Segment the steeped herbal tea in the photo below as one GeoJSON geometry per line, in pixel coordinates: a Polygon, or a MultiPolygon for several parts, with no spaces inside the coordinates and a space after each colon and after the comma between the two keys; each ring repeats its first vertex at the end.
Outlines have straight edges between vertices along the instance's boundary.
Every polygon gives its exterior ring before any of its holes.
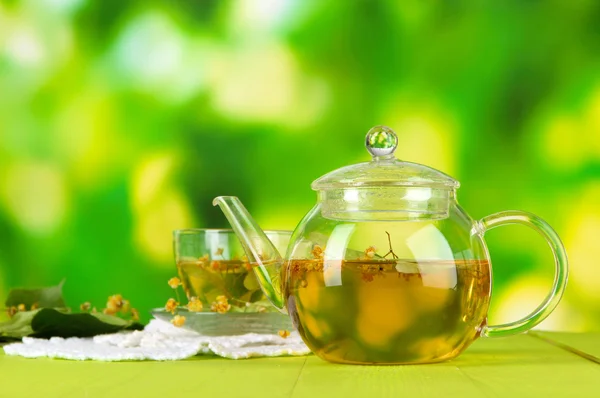
{"type": "Polygon", "coordinates": [[[187,298],[195,297],[202,302],[204,310],[209,310],[222,313],[226,312],[253,311],[275,311],[266,300],[249,263],[239,260],[209,260],[208,256],[195,260],[181,260],[177,262],[177,269],[187,298]],[[217,299],[223,296],[227,301],[217,299]]]}
{"type": "MultiPolygon", "coordinates": [[[[250,264],[238,239],[231,229],[182,229],[173,232],[173,246],[175,261],[180,280],[187,297],[188,301],[193,301],[193,306],[186,308],[195,312],[212,312],[216,313],[243,312],[278,312],[269,303],[262,293],[260,286],[250,264]]],[[[283,250],[287,245],[292,234],[288,231],[265,231],[272,244],[283,250]]]]}
{"type": "Polygon", "coordinates": [[[290,260],[285,267],[288,277],[288,310],[301,335],[317,355],[332,362],[357,363],[423,363],[441,361],[455,356],[474,340],[486,318],[490,294],[490,278],[489,265],[486,260],[454,261],[365,260],[341,261],[315,259],[311,260],[290,260]]]}

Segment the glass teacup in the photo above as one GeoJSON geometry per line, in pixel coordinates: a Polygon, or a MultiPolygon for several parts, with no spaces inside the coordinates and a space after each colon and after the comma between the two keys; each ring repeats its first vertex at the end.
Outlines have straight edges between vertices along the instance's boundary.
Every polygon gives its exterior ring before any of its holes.
{"type": "MultiPolygon", "coordinates": [[[[174,253],[177,270],[188,300],[202,303],[201,310],[221,313],[236,312],[271,312],[275,311],[263,294],[252,268],[236,235],[229,229],[183,229],[173,231],[174,253]]],[[[267,236],[279,250],[285,252],[291,236],[291,231],[265,231],[267,236]]]]}

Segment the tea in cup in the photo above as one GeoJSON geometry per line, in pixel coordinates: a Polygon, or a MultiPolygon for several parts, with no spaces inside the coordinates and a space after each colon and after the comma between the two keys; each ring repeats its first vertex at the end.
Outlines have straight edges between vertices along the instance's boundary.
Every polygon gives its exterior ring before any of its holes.
{"type": "MultiPolygon", "coordinates": [[[[182,229],[173,232],[174,244],[174,253],[177,270],[188,300],[200,301],[202,305],[202,311],[209,311],[221,313],[236,312],[278,312],[269,303],[265,297],[242,247],[236,235],[230,229],[182,229]]],[[[266,231],[266,235],[277,248],[284,251],[288,244],[291,237],[291,231],[266,231]]]]}

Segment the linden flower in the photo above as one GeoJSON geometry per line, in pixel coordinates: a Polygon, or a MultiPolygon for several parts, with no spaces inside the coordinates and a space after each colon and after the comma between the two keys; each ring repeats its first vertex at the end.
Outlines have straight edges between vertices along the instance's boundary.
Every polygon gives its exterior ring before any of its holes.
{"type": "Polygon", "coordinates": [[[191,297],[191,298],[187,305],[188,310],[194,312],[199,312],[202,310],[203,306],[202,302],[196,297],[191,297]]]}
{"type": "Polygon", "coordinates": [[[40,303],[36,302],[31,305],[30,310],[32,310],[32,311],[37,309],[39,306],[39,304],[40,303]]]}
{"type": "Polygon", "coordinates": [[[171,298],[166,302],[165,309],[170,312],[173,313],[174,313],[176,309],[179,304],[175,299],[171,298]]]}
{"type": "Polygon", "coordinates": [[[318,245],[315,245],[313,248],[312,253],[315,258],[323,258],[324,254],[324,248],[318,245]]]}
{"type": "Polygon", "coordinates": [[[119,311],[123,305],[123,299],[121,294],[117,294],[109,297],[107,302],[106,309],[110,312],[115,313],[119,311]]]}
{"type": "Polygon", "coordinates": [[[369,258],[373,258],[375,256],[376,248],[373,246],[369,246],[365,251],[365,255],[369,258]]]}
{"type": "Polygon", "coordinates": [[[210,265],[213,270],[219,270],[220,266],[220,265],[219,261],[213,260],[210,265]]]}
{"type": "Polygon", "coordinates": [[[177,315],[175,315],[171,321],[172,324],[177,327],[180,327],[184,325],[186,320],[185,316],[177,315]]]}
{"type": "Polygon", "coordinates": [[[216,297],[216,301],[211,304],[211,311],[220,313],[224,313],[228,312],[231,308],[231,306],[228,302],[228,300],[226,296],[222,295],[216,297]]]}
{"type": "Polygon", "coordinates": [[[177,277],[173,277],[168,281],[168,285],[172,288],[175,289],[182,284],[179,278],[177,277]]]}
{"type": "Polygon", "coordinates": [[[285,339],[286,338],[290,335],[290,332],[287,330],[279,330],[278,332],[279,336],[285,339]]]}
{"type": "Polygon", "coordinates": [[[220,256],[223,254],[224,250],[223,248],[219,248],[215,251],[215,255],[220,256]]]}
{"type": "Polygon", "coordinates": [[[222,313],[220,314],[226,313],[231,309],[231,305],[227,304],[219,303],[214,303],[211,306],[211,310],[214,312],[222,313]]]}
{"type": "Polygon", "coordinates": [[[84,312],[88,311],[91,307],[91,303],[89,302],[85,302],[80,305],[80,310],[84,312]]]}
{"type": "Polygon", "coordinates": [[[26,307],[25,304],[20,304],[17,306],[17,310],[20,312],[22,312],[26,311],[26,307]]]}
{"type": "Polygon", "coordinates": [[[8,316],[12,318],[18,311],[17,307],[13,306],[11,306],[11,307],[7,309],[8,316]]]}
{"type": "Polygon", "coordinates": [[[131,308],[131,319],[134,321],[139,321],[139,313],[137,309],[133,308],[131,308]]]}

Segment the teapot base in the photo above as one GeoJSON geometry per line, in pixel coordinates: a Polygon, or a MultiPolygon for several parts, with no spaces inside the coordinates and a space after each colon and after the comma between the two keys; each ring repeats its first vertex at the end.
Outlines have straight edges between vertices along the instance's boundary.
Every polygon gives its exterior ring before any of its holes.
{"type": "Polygon", "coordinates": [[[449,361],[457,357],[459,353],[451,355],[442,357],[442,358],[420,361],[394,361],[390,362],[364,361],[340,360],[339,358],[329,358],[317,355],[322,359],[328,362],[338,364],[352,365],[369,366],[391,366],[414,365],[423,365],[439,363],[449,361]]]}
{"type": "Polygon", "coordinates": [[[449,361],[454,359],[459,355],[469,346],[472,341],[463,344],[451,351],[437,356],[433,356],[429,355],[420,357],[404,357],[400,356],[395,358],[389,356],[385,359],[364,357],[359,359],[351,357],[348,352],[334,352],[325,350],[313,351],[314,354],[323,360],[331,363],[352,365],[375,366],[387,366],[410,365],[420,365],[431,364],[449,361]]]}

